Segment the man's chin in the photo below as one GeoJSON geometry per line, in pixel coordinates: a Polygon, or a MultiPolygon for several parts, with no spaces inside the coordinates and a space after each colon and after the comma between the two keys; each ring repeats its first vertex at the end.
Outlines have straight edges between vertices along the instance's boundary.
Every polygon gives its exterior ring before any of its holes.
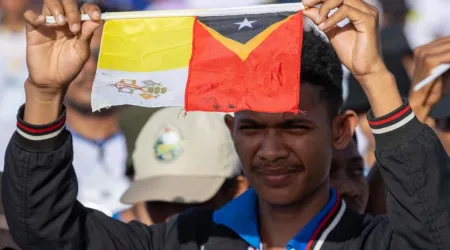
{"type": "Polygon", "coordinates": [[[302,190],[298,190],[298,187],[295,188],[290,186],[279,187],[275,187],[277,188],[265,186],[258,189],[255,188],[256,192],[258,193],[259,197],[268,203],[277,206],[288,206],[297,203],[302,200],[306,196],[302,190]]]}

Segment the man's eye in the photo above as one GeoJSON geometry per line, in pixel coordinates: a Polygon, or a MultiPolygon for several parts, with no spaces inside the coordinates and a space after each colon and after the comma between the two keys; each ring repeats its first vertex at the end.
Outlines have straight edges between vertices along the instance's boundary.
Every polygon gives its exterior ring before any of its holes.
{"type": "Polygon", "coordinates": [[[360,169],[354,169],[352,172],[353,176],[358,177],[360,177],[364,175],[364,169],[362,168],[360,169]]]}
{"type": "Polygon", "coordinates": [[[238,128],[241,130],[247,130],[256,129],[260,129],[261,127],[253,125],[243,125],[238,128]]]}
{"type": "Polygon", "coordinates": [[[308,129],[309,127],[302,125],[294,125],[292,126],[291,126],[287,129],[308,129]]]}
{"type": "Polygon", "coordinates": [[[307,133],[310,129],[310,127],[303,125],[288,125],[290,126],[285,126],[283,129],[288,133],[298,134],[302,134],[307,133]]]}

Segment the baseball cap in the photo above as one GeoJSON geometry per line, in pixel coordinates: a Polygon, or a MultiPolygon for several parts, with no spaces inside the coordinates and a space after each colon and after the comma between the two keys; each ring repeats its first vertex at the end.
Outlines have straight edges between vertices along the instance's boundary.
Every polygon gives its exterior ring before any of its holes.
{"type": "Polygon", "coordinates": [[[212,198],[219,190],[227,178],[232,178],[240,174],[240,164],[229,131],[225,125],[223,113],[201,112],[186,112],[178,107],[160,109],[151,116],[143,127],[137,138],[132,158],[135,171],[135,177],[130,187],[123,195],[121,201],[127,204],[131,204],[144,201],[157,201],[183,203],[202,203],[212,198]]]}
{"type": "Polygon", "coordinates": [[[126,175],[132,179],[134,176],[134,169],[132,159],[132,154],[134,150],[136,140],[142,128],[148,120],[155,112],[162,108],[151,108],[136,106],[127,106],[119,110],[118,121],[119,119],[119,125],[124,136],[126,141],[127,149],[126,171],[126,175]]]}

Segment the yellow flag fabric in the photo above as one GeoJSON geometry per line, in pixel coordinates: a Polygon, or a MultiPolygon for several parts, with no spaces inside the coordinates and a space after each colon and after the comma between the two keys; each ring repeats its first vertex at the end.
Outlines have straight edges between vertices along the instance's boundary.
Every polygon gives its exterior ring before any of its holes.
{"type": "Polygon", "coordinates": [[[132,72],[150,72],[175,69],[188,66],[192,51],[192,28],[195,17],[173,17],[169,18],[136,19],[130,20],[112,20],[105,23],[100,56],[98,66],[99,69],[118,70],[132,72]]]}

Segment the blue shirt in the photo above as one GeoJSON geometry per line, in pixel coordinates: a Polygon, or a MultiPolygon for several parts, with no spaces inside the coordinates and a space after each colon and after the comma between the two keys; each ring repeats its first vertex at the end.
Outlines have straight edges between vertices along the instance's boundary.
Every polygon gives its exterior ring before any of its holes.
{"type": "MultiPolygon", "coordinates": [[[[261,241],[259,234],[258,218],[257,195],[253,189],[250,189],[243,194],[230,202],[220,209],[214,212],[213,217],[214,222],[225,226],[232,230],[251,246],[256,249],[260,249],[261,241]]],[[[286,247],[287,250],[302,250],[306,249],[310,241],[317,236],[316,231],[320,230],[320,225],[330,214],[334,212],[339,204],[339,195],[332,189],[330,189],[330,197],[328,202],[322,210],[292,239],[288,243],[286,247]]]]}

